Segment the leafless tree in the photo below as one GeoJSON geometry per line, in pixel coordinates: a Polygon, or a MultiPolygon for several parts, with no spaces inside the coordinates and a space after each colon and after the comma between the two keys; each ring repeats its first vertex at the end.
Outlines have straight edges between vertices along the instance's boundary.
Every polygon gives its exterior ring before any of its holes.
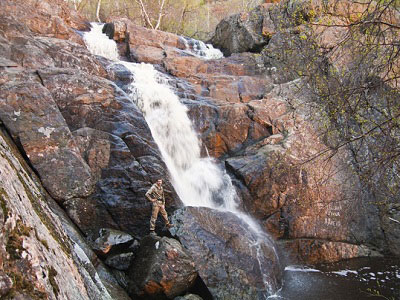
{"type": "Polygon", "coordinates": [[[282,37],[280,46],[283,50],[279,60],[292,78],[300,77],[305,85],[301,86],[309,92],[309,99],[321,110],[315,116],[327,148],[314,157],[324,154],[335,155],[341,149],[345,148],[352,153],[354,168],[365,185],[380,199],[390,199],[397,202],[400,196],[400,13],[400,0],[388,0],[378,1],[336,0],[334,1],[310,1],[311,5],[304,5],[292,10],[289,20],[283,20],[279,33],[282,37]],[[289,21],[291,24],[292,32],[287,31],[289,21]]]}
{"type": "Polygon", "coordinates": [[[156,30],[160,27],[164,13],[164,7],[166,0],[158,0],[156,7],[151,7],[151,3],[154,5],[153,1],[147,1],[146,3],[142,0],[135,0],[136,2],[140,7],[143,16],[145,21],[145,24],[151,28],[156,30]],[[156,15],[156,17],[151,19],[151,15],[150,10],[153,10],[156,15]]]}

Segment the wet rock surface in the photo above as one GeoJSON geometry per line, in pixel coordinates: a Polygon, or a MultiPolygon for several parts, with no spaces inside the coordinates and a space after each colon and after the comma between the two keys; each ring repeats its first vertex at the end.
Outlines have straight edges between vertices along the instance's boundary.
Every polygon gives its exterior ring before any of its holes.
{"type": "Polygon", "coordinates": [[[172,299],[188,290],[194,284],[197,274],[195,264],[189,253],[181,245],[177,240],[165,237],[151,236],[146,236],[141,241],[141,245],[136,257],[129,268],[129,285],[128,289],[132,297],[140,297],[140,299],[172,299]]]}
{"type": "Polygon", "coordinates": [[[262,295],[270,295],[279,289],[281,281],[281,267],[275,253],[275,249],[268,239],[263,240],[257,245],[257,237],[240,218],[229,212],[222,212],[207,208],[186,207],[175,212],[171,220],[175,226],[169,231],[178,238],[191,255],[198,269],[199,275],[215,299],[255,299],[262,295]]]}
{"type": "Polygon", "coordinates": [[[184,296],[180,296],[173,299],[175,300],[202,300],[202,298],[200,296],[192,294],[188,294],[184,296]]]}
{"type": "MultiPolygon", "coordinates": [[[[327,160],[314,155],[326,148],[313,123],[313,112],[304,111],[306,95],[299,91],[300,82],[296,74],[286,72],[279,61],[280,45],[290,37],[297,37],[302,20],[311,18],[313,13],[319,11],[318,3],[287,1],[278,5],[265,4],[249,14],[240,14],[222,22],[221,26],[228,22],[231,29],[223,31],[232,39],[220,38],[220,42],[229,42],[232,50],[227,50],[231,56],[217,60],[203,60],[195,56],[185,55],[178,49],[172,50],[170,46],[178,47],[170,43],[164,49],[165,56],[156,62],[170,74],[179,78],[171,78],[172,84],[189,110],[189,114],[204,143],[204,155],[210,154],[224,161],[243,197],[243,207],[258,219],[278,239],[315,239],[314,245],[321,248],[319,252],[306,243],[296,249],[291,247],[300,260],[315,260],[307,253],[315,253],[315,259],[330,261],[343,255],[349,257],[363,256],[375,251],[364,250],[366,245],[387,250],[387,242],[397,236],[394,224],[387,221],[389,237],[382,234],[378,209],[371,203],[371,195],[361,190],[359,182],[348,164],[351,155],[345,151],[341,152],[338,159],[327,160]],[[254,41],[245,43],[251,47],[241,49],[235,40],[239,31],[254,41]],[[325,239],[332,241],[328,251],[323,251],[325,244],[318,241],[325,239]],[[278,25],[288,29],[286,34],[277,33],[278,25]],[[232,52],[257,51],[262,55],[248,53],[232,54],[232,52]],[[333,256],[335,246],[338,254],[333,256]]],[[[287,59],[293,59],[293,63],[300,63],[295,54],[287,59]]],[[[325,36],[325,44],[330,38],[325,36]]],[[[144,47],[156,47],[152,44],[144,47]]]]}

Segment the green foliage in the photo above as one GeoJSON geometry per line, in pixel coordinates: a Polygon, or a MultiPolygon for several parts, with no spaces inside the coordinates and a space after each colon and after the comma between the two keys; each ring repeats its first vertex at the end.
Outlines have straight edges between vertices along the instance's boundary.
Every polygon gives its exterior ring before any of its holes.
{"type": "MultiPolygon", "coordinates": [[[[65,239],[59,232],[53,223],[49,215],[43,210],[41,202],[47,202],[45,195],[46,193],[43,188],[39,193],[32,194],[35,192],[25,183],[29,180],[27,176],[28,168],[26,162],[19,153],[16,147],[12,146],[12,142],[7,135],[0,131],[0,135],[6,140],[7,140],[9,144],[13,148],[13,152],[16,156],[19,162],[23,167],[25,171],[22,171],[16,168],[15,168],[14,164],[7,156],[2,154],[1,157],[9,162],[9,166],[13,167],[15,172],[24,188],[25,193],[30,201],[35,212],[38,216],[42,222],[47,228],[52,236],[58,243],[65,254],[70,258],[71,254],[68,243],[65,239]]],[[[36,176],[31,173],[31,180],[34,180],[37,184],[38,180],[36,176]]]]}
{"type": "Polygon", "coordinates": [[[55,279],[55,278],[57,275],[58,274],[56,270],[52,266],[48,268],[49,275],[49,281],[53,289],[53,292],[57,298],[60,291],[60,289],[55,279]]]}
{"type": "Polygon", "coordinates": [[[5,196],[8,196],[7,195],[6,191],[2,188],[0,188],[0,204],[3,214],[3,221],[6,222],[8,218],[8,213],[9,213],[5,196]]]}
{"type": "Polygon", "coordinates": [[[26,278],[25,278],[21,272],[14,270],[13,271],[7,270],[6,272],[8,276],[12,279],[13,283],[13,287],[12,288],[7,294],[2,297],[2,299],[8,300],[9,299],[15,299],[16,293],[29,295],[30,299],[36,300],[43,299],[47,299],[47,295],[43,292],[36,290],[33,284],[26,278]]]}
{"type": "Polygon", "coordinates": [[[21,256],[24,249],[22,245],[23,240],[22,236],[29,236],[30,232],[31,232],[32,228],[27,226],[23,224],[21,220],[18,220],[14,229],[10,232],[9,232],[6,246],[6,250],[10,255],[12,259],[21,259],[21,256]]]}

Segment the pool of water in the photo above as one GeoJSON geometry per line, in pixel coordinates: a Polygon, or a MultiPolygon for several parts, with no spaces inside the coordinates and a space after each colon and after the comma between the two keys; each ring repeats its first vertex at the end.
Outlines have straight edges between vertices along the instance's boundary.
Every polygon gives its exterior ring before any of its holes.
{"type": "Polygon", "coordinates": [[[270,297],[267,299],[312,300],[353,300],[364,299],[373,300],[377,299],[400,300],[400,260],[393,258],[359,258],[328,264],[323,264],[312,266],[302,266],[290,265],[285,268],[283,287],[278,294],[270,297]]]}

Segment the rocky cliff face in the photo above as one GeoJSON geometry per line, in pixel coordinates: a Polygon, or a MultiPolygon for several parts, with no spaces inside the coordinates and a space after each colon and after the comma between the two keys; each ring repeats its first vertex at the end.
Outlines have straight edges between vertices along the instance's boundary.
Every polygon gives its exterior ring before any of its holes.
{"type": "MultiPolygon", "coordinates": [[[[165,167],[145,121],[138,109],[116,85],[107,78],[107,74],[100,62],[82,46],[72,41],[82,42],[80,36],[74,29],[86,29],[82,21],[78,22],[62,1],[56,4],[38,4],[38,14],[30,18],[18,12],[25,10],[18,1],[2,2],[3,27],[1,46],[5,50],[2,55],[1,92],[2,96],[0,117],[31,163],[50,195],[60,203],[84,233],[95,238],[100,227],[115,227],[141,236],[147,232],[149,203],[142,196],[158,176],[166,177],[165,167]],[[50,14],[57,16],[62,25],[46,27],[50,14]],[[65,27],[67,34],[60,34],[59,29],[65,27]]],[[[173,194],[169,199],[171,211],[178,201],[173,194]]]]}
{"type": "Polygon", "coordinates": [[[0,136],[0,184],[1,216],[0,220],[1,230],[0,237],[1,241],[0,256],[1,284],[0,295],[6,299],[130,299],[127,295],[100,261],[96,257],[73,224],[42,187],[36,175],[32,172],[4,129],[1,127],[0,136]]]}
{"type": "MultiPolygon", "coordinates": [[[[117,86],[106,78],[107,74],[99,60],[90,54],[83,45],[83,40],[76,30],[88,29],[88,25],[66,6],[64,1],[48,2],[2,1],[0,5],[1,28],[0,33],[0,66],[1,70],[0,89],[1,123],[14,141],[6,140],[6,134],[2,132],[1,149],[1,197],[2,205],[1,296],[12,298],[87,299],[130,299],[120,285],[125,280],[124,275],[115,270],[113,275],[92,250],[97,248],[92,243],[99,234],[99,228],[109,227],[124,230],[134,235],[142,236],[147,233],[150,205],[143,198],[144,193],[156,178],[166,174],[165,168],[148,128],[140,112],[117,86]],[[11,146],[15,142],[18,148],[11,146]]],[[[124,263],[129,265],[133,249],[125,254],[120,254],[119,262],[113,263],[117,258],[109,257],[108,264],[121,268],[124,263]]],[[[173,209],[174,205],[171,201],[178,198],[171,197],[169,207],[173,209]]]]}
{"type": "MultiPolygon", "coordinates": [[[[343,149],[333,158],[315,155],[327,149],[317,126],[318,112],[309,107],[307,100],[310,96],[305,89],[301,88],[302,82],[295,73],[287,71],[278,59],[282,46],[282,41],[298,37],[300,24],[316,11],[317,1],[310,6],[305,1],[285,1],[279,4],[265,4],[251,12],[230,17],[219,25],[211,41],[230,57],[208,61],[186,54],[178,37],[135,27],[126,20],[117,20],[108,26],[107,33],[117,41],[126,43],[120,55],[128,56],[139,62],[155,63],[171,75],[181,99],[189,108],[189,113],[210,154],[220,159],[231,173],[243,199],[242,206],[254,216],[300,261],[317,262],[378,254],[373,249],[386,251],[397,247],[392,242],[396,231],[390,234],[384,228],[383,219],[370,193],[362,188],[359,179],[354,174],[351,152],[343,149]],[[282,25],[286,28],[285,34],[278,34],[278,30],[282,25]],[[147,36],[139,39],[131,37],[147,36]]],[[[321,42],[322,47],[339,36],[341,32],[329,32],[321,42]]],[[[294,61],[301,59],[294,54],[288,58],[294,61]]]]}
{"type": "MultiPolygon", "coordinates": [[[[361,150],[355,151],[350,147],[343,149],[332,158],[323,155],[317,159],[312,159],[323,149],[327,149],[332,138],[322,134],[323,112],[311,107],[319,101],[310,101],[313,96],[301,77],[302,64],[306,64],[304,57],[289,46],[295,44],[301,47],[308,47],[307,43],[312,43],[305,38],[314,34],[318,37],[313,45],[318,53],[326,53],[319,56],[320,67],[330,65],[334,67],[352,64],[351,47],[343,48],[344,54],[339,56],[334,46],[346,36],[347,31],[346,27],[322,27],[314,24],[338,21],[339,15],[356,16],[367,9],[363,3],[355,4],[351,1],[340,1],[333,5],[337,14],[328,14],[331,8],[330,4],[319,1],[283,1],[279,4],[265,4],[252,12],[235,17],[220,24],[221,30],[217,29],[212,41],[215,46],[225,49],[226,54],[241,51],[254,51],[251,45],[258,42],[263,37],[265,45],[259,53],[275,85],[281,87],[276,92],[272,91],[269,96],[286,101],[286,120],[289,110],[295,123],[284,123],[289,143],[285,145],[285,150],[267,154],[268,158],[258,159],[258,164],[244,163],[242,159],[228,159],[227,163],[232,165],[238,175],[243,176],[251,192],[275,194],[282,193],[284,185],[288,188],[283,193],[284,197],[267,195],[269,199],[278,199],[270,203],[279,209],[274,212],[270,208],[264,211],[267,204],[257,201],[249,206],[260,217],[275,215],[265,224],[285,240],[286,245],[293,244],[290,248],[296,252],[302,252],[306,260],[319,261],[324,251],[333,259],[337,255],[332,252],[332,245],[338,240],[338,256],[347,257],[354,255],[354,249],[361,244],[398,254],[398,243],[392,241],[398,237],[398,224],[391,220],[398,214],[396,197],[390,199],[377,195],[354,174],[363,168],[361,162],[367,159],[367,154],[374,150],[374,144],[380,143],[378,138],[373,138],[362,145],[357,145],[361,150]],[[259,185],[253,175],[260,163],[270,166],[265,170],[275,170],[264,176],[266,189],[259,185]],[[237,36],[238,32],[245,32],[254,40],[244,49],[239,49],[230,36],[237,36]],[[350,251],[342,251],[342,242],[347,242],[350,251]],[[285,239],[289,237],[298,239],[294,242],[285,239]],[[314,25],[306,26],[311,19],[314,25]],[[281,190],[274,193],[274,186],[281,190]],[[325,249],[321,253],[321,244],[325,249]],[[383,202],[387,205],[378,205],[383,202]]],[[[385,16],[395,23],[399,20],[398,13],[391,11],[385,16]]],[[[369,101],[384,101],[377,96],[370,94],[369,101]]],[[[244,151],[254,156],[254,149],[248,148],[244,151]]],[[[360,255],[367,255],[360,248],[360,255]]],[[[375,183],[375,190],[379,186],[380,183],[375,183]]]]}
{"type": "MultiPolygon", "coordinates": [[[[130,234],[128,248],[148,232],[150,205],[144,198],[144,193],[158,177],[168,178],[166,168],[142,114],[123,91],[131,79],[122,65],[110,67],[110,62],[87,51],[77,30],[86,30],[87,24],[67,8],[63,1],[7,1],[0,2],[0,119],[11,140],[2,131],[0,155],[2,223],[1,274],[2,295],[40,297],[71,299],[126,299],[126,295],[114,279],[135,297],[152,293],[155,298],[173,297],[187,290],[196,278],[192,258],[200,277],[215,297],[222,299],[229,292],[214,281],[224,271],[202,263],[206,256],[199,255],[193,250],[210,242],[188,236],[194,215],[201,222],[210,213],[189,209],[182,226],[177,229],[184,248],[174,254],[175,241],[147,239],[134,263],[141,264],[145,247],[151,248],[155,257],[168,257],[164,262],[156,261],[164,271],[160,273],[157,266],[145,279],[131,268],[128,280],[122,271],[128,270],[135,252],[133,248],[116,251],[100,229],[113,228],[130,234]],[[188,278],[179,282],[180,290],[171,289],[170,282],[179,277],[174,268],[177,256],[182,258],[188,278]],[[111,274],[98,257],[117,269],[111,274]],[[153,249],[157,242],[163,243],[163,249],[153,249]],[[90,242],[90,247],[79,232],[90,242]]],[[[284,36],[276,33],[276,19],[297,10],[295,1],[286,1],[287,6],[266,4],[247,14],[240,14],[222,22],[211,41],[231,56],[215,60],[205,60],[189,53],[184,39],[172,34],[140,28],[125,20],[116,20],[104,27],[107,34],[118,42],[121,56],[134,61],[155,64],[157,69],[168,75],[171,85],[188,108],[190,117],[205,146],[202,151],[218,159],[228,170],[242,198],[241,207],[255,217],[298,261],[321,262],[378,254],[371,249],[398,251],[398,231],[389,224],[382,224],[376,207],[365,201],[370,195],[360,189],[360,184],[348,163],[351,156],[344,150],[333,159],[327,160],[322,156],[304,164],[325,148],[306,103],[307,93],[299,89],[300,79],[280,68],[279,61],[273,59],[284,36]]],[[[243,297],[250,299],[263,287],[257,272],[235,278],[227,265],[229,279],[248,284],[243,297]]],[[[232,246],[230,252],[240,257],[243,246],[227,233],[202,228],[205,234],[220,236],[221,247],[232,246]]],[[[167,207],[170,213],[182,205],[167,179],[167,207]]],[[[243,263],[238,258],[238,264],[245,269],[256,260],[250,254],[243,263]]],[[[295,36],[298,24],[294,22],[288,28],[295,36]]],[[[222,249],[214,260],[226,259],[222,249]]]]}

